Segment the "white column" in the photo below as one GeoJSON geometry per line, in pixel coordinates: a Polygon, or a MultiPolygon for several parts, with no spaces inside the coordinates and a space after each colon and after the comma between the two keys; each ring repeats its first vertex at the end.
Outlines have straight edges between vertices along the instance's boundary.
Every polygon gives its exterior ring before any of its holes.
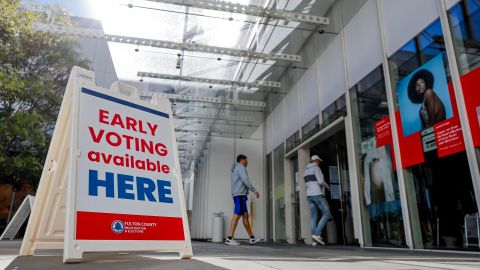
{"type": "MultiPolygon", "coordinates": [[[[311,234],[310,217],[310,211],[307,199],[305,183],[302,178],[299,182],[300,192],[299,191],[300,211],[301,237],[303,238],[306,244],[312,244],[311,234]]],[[[310,149],[305,147],[299,149],[298,152],[299,174],[302,175],[305,168],[310,160],[310,149]]]]}
{"type": "Polygon", "coordinates": [[[352,207],[352,215],[354,226],[354,236],[358,241],[361,247],[364,247],[363,226],[361,215],[361,202],[359,194],[360,194],[359,176],[357,170],[357,165],[355,149],[355,140],[353,132],[352,111],[350,92],[349,77],[347,65],[345,38],[343,29],[340,33],[341,37],[342,51],[344,66],[345,80],[346,90],[345,94],[347,113],[345,120],[345,128],[348,164],[349,172],[352,207]]]}
{"type": "Polygon", "coordinates": [[[294,213],[293,200],[294,190],[293,167],[293,161],[288,159],[284,159],[284,180],[285,204],[286,236],[287,242],[292,244],[295,243],[294,216],[293,211],[294,213]]]}
{"type": "Polygon", "coordinates": [[[397,176],[399,181],[399,185],[403,219],[405,232],[406,244],[410,249],[414,249],[411,227],[409,210],[407,200],[406,187],[402,167],[399,142],[395,114],[395,109],[392,90],[386,50],[386,44],[381,7],[381,0],[377,0],[377,8],[381,33],[383,66],[383,70],[385,78],[387,99],[389,111],[390,120],[393,142],[393,146],[397,171],[397,176]]]}

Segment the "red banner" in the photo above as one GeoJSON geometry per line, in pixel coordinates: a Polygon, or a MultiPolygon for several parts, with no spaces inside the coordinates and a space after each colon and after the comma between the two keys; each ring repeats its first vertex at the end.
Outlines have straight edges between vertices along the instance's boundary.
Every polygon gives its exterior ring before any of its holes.
{"type": "Polygon", "coordinates": [[[480,67],[474,70],[461,77],[461,81],[462,85],[465,102],[468,117],[473,141],[475,147],[480,147],[480,134],[479,113],[476,109],[480,107],[480,88],[479,90],[480,82],[480,67]]]}
{"type": "Polygon", "coordinates": [[[375,123],[375,130],[376,142],[377,148],[381,147],[385,145],[390,145],[390,150],[393,170],[396,170],[395,155],[394,156],[393,142],[390,121],[389,117],[388,115],[383,118],[375,123]]]}
{"type": "Polygon", "coordinates": [[[149,216],[120,214],[89,212],[77,211],[76,239],[79,240],[184,240],[184,235],[182,218],[170,217],[149,216]]]}
{"type": "Polygon", "coordinates": [[[437,149],[438,153],[438,157],[443,157],[460,152],[464,151],[465,149],[464,141],[460,123],[458,117],[454,117],[446,120],[439,123],[434,126],[437,149]]]}
{"type": "Polygon", "coordinates": [[[375,123],[375,131],[377,147],[380,147],[388,144],[392,145],[392,136],[390,122],[389,116],[385,116],[385,117],[375,123]]]}
{"type": "Polygon", "coordinates": [[[395,113],[397,126],[397,130],[399,139],[401,159],[402,159],[402,168],[406,168],[414,165],[424,163],[424,154],[423,149],[420,132],[417,132],[406,137],[403,136],[402,126],[401,125],[400,112],[396,111],[395,113]]]}

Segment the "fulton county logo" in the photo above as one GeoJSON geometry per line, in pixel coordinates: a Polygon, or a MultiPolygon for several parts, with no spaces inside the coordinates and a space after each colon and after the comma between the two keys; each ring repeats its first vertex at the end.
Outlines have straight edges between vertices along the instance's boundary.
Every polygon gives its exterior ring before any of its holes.
{"type": "Polygon", "coordinates": [[[119,220],[116,220],[112,222],[111,228],[114,233],[119,234],[123,233],[125,229],[123,222],[119,220]]]}

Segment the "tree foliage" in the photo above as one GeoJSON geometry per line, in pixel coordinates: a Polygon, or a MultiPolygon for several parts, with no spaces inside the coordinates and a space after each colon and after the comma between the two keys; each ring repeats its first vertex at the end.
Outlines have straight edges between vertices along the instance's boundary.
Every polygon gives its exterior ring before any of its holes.
{"type": "Polygon", "coordinates": [[[75,66],[88,67],[88,62],[81,57],[75,41],[68,37],[31,31],[32,22],[42,20],[43,14],[32,12],[22,9],[20,0],[0,0],[0,147],[0,183],[11,182],[19,179],[26,180],[36,184],[39,180],[58,112],[71,68],[75,66]]]}

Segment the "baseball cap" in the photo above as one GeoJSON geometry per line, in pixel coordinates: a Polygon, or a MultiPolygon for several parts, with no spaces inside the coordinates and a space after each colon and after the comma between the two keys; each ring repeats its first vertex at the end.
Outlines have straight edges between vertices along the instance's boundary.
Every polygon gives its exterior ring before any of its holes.
{"type": "Polygon", "coordinates": [[[311,161],[313,161],[318,160],[323,161],[318,155],[314,155],[312,156],[311,157],[311,161]]]}

